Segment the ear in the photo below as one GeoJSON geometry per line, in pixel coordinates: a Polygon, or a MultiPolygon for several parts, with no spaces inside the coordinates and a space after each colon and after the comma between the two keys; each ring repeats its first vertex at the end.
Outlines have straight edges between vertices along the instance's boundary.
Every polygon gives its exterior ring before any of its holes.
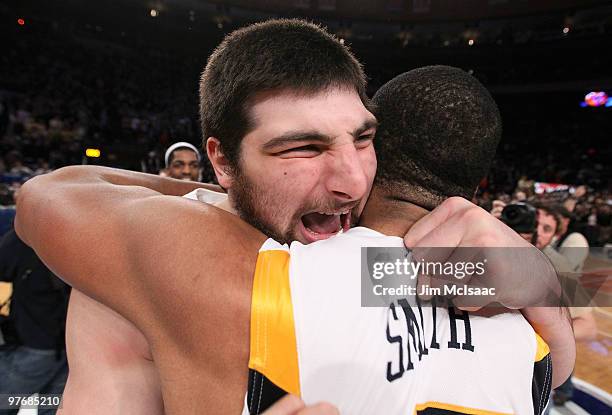
{"type": "Polygon", "coordinates": [[[233,181],[232,169],[228,160],[225,156],[222,150],[220,141],[214,137],[209,137],[206,142],[206,151],[218,181],[219,185],[225,189],[231,188],[233,181]]]}

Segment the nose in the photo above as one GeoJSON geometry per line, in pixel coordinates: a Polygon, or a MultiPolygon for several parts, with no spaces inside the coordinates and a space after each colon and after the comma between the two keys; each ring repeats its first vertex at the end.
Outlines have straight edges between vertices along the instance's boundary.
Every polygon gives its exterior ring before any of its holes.
{"type": "Polygon", "coordinates": [[[363,161],[353,144],[342,146],[332,157],[330,161],[330,173],[327,180],[327,189],[331,193],[341,202],[349,202],[358,200],[364,197],[368,188],[368,178],[363,161]]]}

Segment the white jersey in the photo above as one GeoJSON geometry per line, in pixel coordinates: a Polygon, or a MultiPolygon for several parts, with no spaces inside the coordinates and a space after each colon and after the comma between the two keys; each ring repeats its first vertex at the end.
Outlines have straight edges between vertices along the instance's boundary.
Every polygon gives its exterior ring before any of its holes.
{"type": "Polygon", "coordinates": [[[225,193],[217,192],[202,188],[198,188],[184,195],[185,198],[210,204],[216,204],[225,201],[229,196],[225,193]]]}
{"type": "Polygon", "coordinates": [[[269,240],[261,247],[254,278],[251,317],[251,336],[249,389],[243,413],[258,414],[285,393],[297,394],[308,404],[325,401],[335,404],[342,415],[365,414],[407,415],[412,414],[541,414],[547,404],[552,374],[548,348],[518,311],[480,317],[451,308],[411,305],[400,300],[389,307],[361,307],[361,247],[403,247],[402,238],[386,236],[362,226],[327,240],[306,245],[294,242],[290,248],[269,240]]]}

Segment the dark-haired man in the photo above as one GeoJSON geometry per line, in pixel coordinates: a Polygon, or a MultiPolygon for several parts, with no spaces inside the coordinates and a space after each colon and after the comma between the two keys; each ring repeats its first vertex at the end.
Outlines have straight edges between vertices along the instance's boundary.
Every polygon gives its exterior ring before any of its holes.
{"type": "MultiPolygon", "coordinates": [[[[328,237],[349,226],[353,211],[366,197],[375,174],[376,160],[372,144],[376,121],[368,109],[363,69],[348,49],[320,27],[299,20],[276,20],[250,26],[230,34],[210,57],[201,81],[201,117],[207,151],[220,183],[227,190],[228,198],[222,207],[237,212],[246,220],[282,241],[300,240],[306,242],[328,237]]],[[[168,407],[168,399],[162,404],[159,377],[152,363],[151,344],[132,323],[109,308],[75,290],[72,297],[68,321],[68,351],[71,368],[63,408],[76,412],[97,410],[106,413],[154,413],[168,407]]],[[[130,183],[130,175],[119,171],[104,176],[118,184],[148,186],[167,194],[182,195],[204,185],[147,178],[148,183],[130,183]]],[[[150,240],[152,245],[175,234],[191,239],[197,249],[199,236],[177,230],[150,240]]],[[[173,245],[164,255],[176,252],[175,258],[189,254],[189,250],[174,251],[179,245],[173,245]]],[[[127,293],[118,286],[104,284],[109,291],[117,289],[118,298],[127,293]]],[[[233,400],[228,406],[222,402],[216,403],[228,411],[240,403],[233,400]]],[[[166,275],[169,281],[174,279],[178,268],[166,275]]],[[[205,200],[210,202],[211,195],[199,190],[205,200]]],[[[232,336],[225,340],[215,333],[220,342],[231,342],[232,336]]],[[[231,374],[231,364],[221,369],[231,374]]],[[[128,190],[127,186],[117,186],[116,190],[128,190]]],[[[85,270],[81,277],[92,277],[85,270]]]]}
{"type": "Polygon", "coordinates": [[[583,268],[584,263],[588,256],[589,252],[589,246],[588,242],[584,236],[573,228],[573,214],[562,205],[555,208],[559,221],[559,226],[553,242],[552,243],[556,250],[568,259],[572,268],[572,272],[581,273],[583,268]]]}
{"type": "MultiPolygon", "coordinates": [[[[165,410],[169,413],[199,412],[204,404],[209,413],[236,413],[242,407],[249,380],[245,370],[251,352],[247,340],[250,330],[252,274],[258,251],[266,237],[235,217],[208,206],[162,196],[158,193],[183,194],[192,188],[142,175],[104,169],[71,168],[31,183],[22,194],[20,229],[24,235],[65,278],[125,316],[143,331],[151,348],[163,390],[165,410]],[[42,210],[37,186],[54,186],[48,195],[92,213],[104,211],[95,235],[88,232],[79,219],[66,215],[49,199],[42,210]],[[41,228],[52,216],[62,229],[63,252],[44,244],[48,229],[41,228]],[[77,254],[89,238],[104,239],[104,249],[76,264],[64,259],[77,254]],[[175,242],[163,238],[170,231],[190,236],[175,242]],[[104,281],[112,281],[112,291],[104,281]]],[[[233,162],[225,153],[222,141],[209,140],[207,148],[221,184],[228,189],[230,201],[244,218],[283,241],[298,240],[307,243],[336,234],[348,221],[347,209],[355,208],[371,184],[373,119],[359,98],[359,88],[345,90],[342,84],[322,82],[327,89],[305,95],[292,92],[260,94],[250,100],[242,96],[240,102],[251,102],[250,118],[253,123],[237,150],[240,157],[233,162]],[[232,188],[243,191],[232,196],[232,188]],[[245,194],[251,198],[239,200],[245,194]]],[[[514,235],[499,228],[484,230],[472,225],[486,226],[488,215],[451,200],[414,233],[414,244],[435,240],[436,230],[451,238],[450,244],[478,243],[495,235],[499,244],[512,243],[514,235]]]]}
{"type": "Polygon", "coordinates": [[[560,226],[559,217],[554,208],[544,204],[536,204],[536,224],[535,233],[526,233],[521,235],[525,240],[531,242],[535,239],[534,245],[546,255],[558,273],[572,273],[572,267],[568,259],[559,253],[552,245],[553,240],[556,233],[560,226]]]}
{"type": "Polygon", "coordinates": [[[253,25],[230,34],[212,54],[202,75],[200,86],[200,116],[205,146],[219,183],[228,193],[230,206],[242,217],[262,231],[280,241],[298,240],[306,243],[333,236],[342,228],[347,229],[370,187],[376,170],[376,160],[372,144],[377,122],[368,109],[369,101],[365,93],[365,76],[359,63],[346,47],[335,38],[318,27],[295,20],[280,20],[253,25]]]}

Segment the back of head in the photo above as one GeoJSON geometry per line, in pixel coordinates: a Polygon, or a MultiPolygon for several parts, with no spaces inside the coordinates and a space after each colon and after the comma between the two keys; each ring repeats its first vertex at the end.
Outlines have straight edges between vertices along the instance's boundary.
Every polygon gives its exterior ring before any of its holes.
{"type": "Polygon", "coordinates": [[[553,207],[555,211],[558,216],[570,220],[572,220],[574,216],[573,213],[568,210],[565,206],[561,205],[557,205],[553,207]]]}
{"type": "Polygon", "coordinates": [[[297,93],[314,94],[331,87],[347,88],[357,91],[363,102],[367,103],[365,92],[366,81],[362,67],[347,47],[320,26],[297,19],[277,19],[251,25],[233,32],[227,36],[210,57],[200,80],[200,117],[204,140],[212,136],[218,138],[225,154],[233,164],[237,163],[241,139],[252,129],[252,122],[249,117],[249,106],[261,93],[287,90],[297,93]]]}
{"type": "Polygon", "coordinates": [[[471,199],[481,179],[487,174],[501,136],[501,118],[497,106],[489,93],[479,81],[460,69],[446,66],[429,66],[403,73],[390,81],[378,90],[373,99],[380,124],[375,142],[378,164],[376,184],[399,198],[429,209],[433,208],[450,196],[459,196],[471,199]]]}

